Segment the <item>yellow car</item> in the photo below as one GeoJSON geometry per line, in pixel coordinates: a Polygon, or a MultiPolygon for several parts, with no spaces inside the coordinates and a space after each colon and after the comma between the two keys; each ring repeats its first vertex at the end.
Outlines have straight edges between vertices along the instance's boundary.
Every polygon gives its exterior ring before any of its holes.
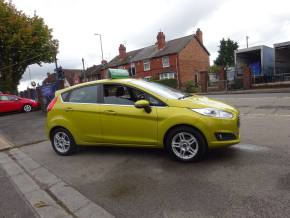
{"type": "Polygon", "coordinates": [[[113,146],[165,148],[172,156],[181,161],[186,162],[197,160],[204,156],[208,149],[230,146],[240,142],[239,125],[239,112],[232,106],[200,96],[187,94],[181,92],[156,83],[127,78],[128,79],[111,79],[88,82],[57,91],[55,97],[48,107],[47,124],[47,134],[51,141],[53,149],[60,155],[68,155],[73,153],[77,150],[77,146],[87,146],[108,145],[113,146]]]}

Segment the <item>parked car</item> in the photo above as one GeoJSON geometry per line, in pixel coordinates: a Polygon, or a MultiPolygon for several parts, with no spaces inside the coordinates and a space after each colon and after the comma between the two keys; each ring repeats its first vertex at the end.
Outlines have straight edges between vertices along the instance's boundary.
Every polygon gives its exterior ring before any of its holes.
{"type": "Polygon", "coordinates": [[[8,112],[17,111],[29,112],[39,107],[39,103],[31,99],[23,98],[14,95],[6,94],[0,94],[0,113],[8,112]]]}
{"type": "Polygon", "coordinates": [[[50,139],[55,152],[61,155],[69,155],[75,152],[78,146],[87,145],[101,145],[137,147],[166,148],[169,153],[178,160],[188,162],[200,159],[208,149],[226,147],[240,142],[239,123],[239,113],[237,109],[224,103],[200,96],[184,93],[156,83],[133,79],[120,79],[124,70],[108,70],[109,74],[116,73],[114,77],[118,79],[98,80],[81,84],[57,91],[54,98],[47,108],[48,113],[46,126],[47,134],[50,139]]]}

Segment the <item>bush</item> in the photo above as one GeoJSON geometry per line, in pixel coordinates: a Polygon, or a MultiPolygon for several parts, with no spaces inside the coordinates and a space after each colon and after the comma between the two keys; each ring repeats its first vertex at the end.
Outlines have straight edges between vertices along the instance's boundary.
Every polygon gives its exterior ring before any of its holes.
{"type": "Polygon", "coordinates": [[[177,88],[177,80],[175,79],[167,79],[163,80],[151,80],[151,82],[153,82],[165,85],[166,86],[173,88],[177,88]]]}
{"type": "Polygon", "coordinates": [[[194,93],[199,91],[197,90],[199,90],[197,85],[192,81],[187,81],[185,85],[185,92],[190,93],[194,93]]]}

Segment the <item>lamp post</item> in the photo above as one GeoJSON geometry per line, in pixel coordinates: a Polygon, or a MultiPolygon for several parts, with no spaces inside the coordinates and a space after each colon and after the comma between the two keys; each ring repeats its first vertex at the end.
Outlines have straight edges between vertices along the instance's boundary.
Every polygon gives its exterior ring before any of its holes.
{"type": "Polygon", "coordinates": [[[100,61],[103,61],[104,60],[103,53],[102,38],[101,34],[96,33],[93,35],[96,35],[100,37],[100,41],[101,49],[102,60],[100,61]]]}

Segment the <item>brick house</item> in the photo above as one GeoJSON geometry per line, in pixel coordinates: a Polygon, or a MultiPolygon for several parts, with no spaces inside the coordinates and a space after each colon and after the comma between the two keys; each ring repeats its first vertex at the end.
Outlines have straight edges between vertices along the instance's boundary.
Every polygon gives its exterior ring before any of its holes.
{"type": "MultiPolygon", "coordinates": [[[[75,85],[81,83],[81,79],[83,72],[82,70],[76,69],[62,69],[62,70],[64,77],[64,86],[70,86],[75,85]]],[[[50,84],[56,82],[57,78],[57,74],[55,73],[47,73],[47,77],[43,80],[42,85],[50,84]]]]}
{"type": "MultiPolygon", "coordinates": [[[[157,36],[157,41],[154,45],[129,52],[126,51],[126,48],[122,43],[119,47],[119,55],[114,58],[108,63],[105,66],[105,68],[119,68],[128,69],[132,76],[138,78],[151,79],[169,79],[173,78],[177,80],[178,86],[184,86],[187,81],[194,81],[195,83],[199,82],[199,72],[204,71],[208,71],[210,64],[209,58],[210,54],[203,44],[203,32],[198,28],[195,34],[172,40],[168,41],[165,40],[165,36],[163,32],[159,32],[157,36]]],[[[106,73],[104,68],[98,72],[101,76],[97,78],[106,78],[106,73]]]]}

